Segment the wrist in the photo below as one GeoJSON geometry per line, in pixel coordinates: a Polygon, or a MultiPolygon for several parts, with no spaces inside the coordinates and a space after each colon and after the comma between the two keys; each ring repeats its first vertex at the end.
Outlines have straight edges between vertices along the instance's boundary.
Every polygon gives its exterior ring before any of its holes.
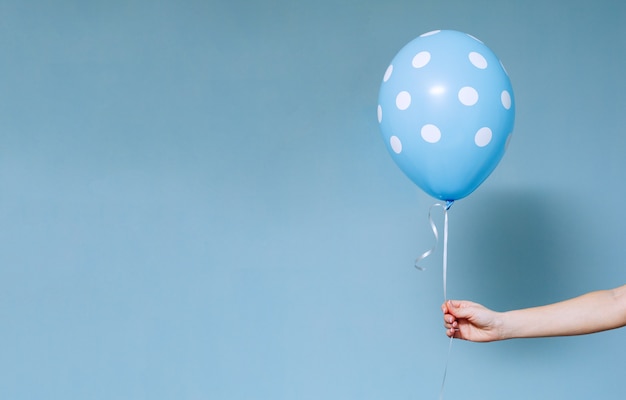
{"type": "Polygon", "coordinates": [[[514,330],[511,329],[511,311],[507,312],[503,312],[497,313],[494,323],[496,335],[497,336],[496,340],[505,340],[510,339],[514,337],[513,332],[514,330]]]}

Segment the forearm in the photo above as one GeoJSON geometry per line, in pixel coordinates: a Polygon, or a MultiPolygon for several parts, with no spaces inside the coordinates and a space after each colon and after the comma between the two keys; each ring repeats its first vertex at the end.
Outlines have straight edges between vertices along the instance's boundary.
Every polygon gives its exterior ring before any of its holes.
{"type": "Polygon", "coordinates": [[[605,290],[593,292],[568,300],[544,306],[506,312],[501,314],[501,333],[502,339],[559,336],[582,335],[616,328],[626,325],[626,285],[612,290],[605,290]]]}

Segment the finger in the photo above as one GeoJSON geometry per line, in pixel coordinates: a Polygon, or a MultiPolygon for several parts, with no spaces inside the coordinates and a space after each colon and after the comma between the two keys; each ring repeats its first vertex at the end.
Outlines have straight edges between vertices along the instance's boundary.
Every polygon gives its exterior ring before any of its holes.
{"type": "Polygon", "coordinates": [[[448,310],[450,314],[454,316],[456,318],[466,318],[470,317],[473,313],[475,311],[473,307],[469,306],[462,306],[460,301],[456,303],[452,303],[448,306],[448,310]]]}
{"type": "Polygon", "coordinates": [[[447,329],[457,329],[458,327],[458,322],[456,321],[451,322],[445,321],[444,322],[444,327],[447,329]]]}

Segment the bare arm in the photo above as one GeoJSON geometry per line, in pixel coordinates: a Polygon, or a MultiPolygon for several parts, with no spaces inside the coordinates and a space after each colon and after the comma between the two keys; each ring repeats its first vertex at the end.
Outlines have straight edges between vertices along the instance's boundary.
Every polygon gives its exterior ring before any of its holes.
{"type": "Polygon", "coordinates": [[[626,285],[614,289],[591,292],[568,300],[548,305],[499,313],[486,308],[479,304],[466,301],[450,301],[445,303],[442,308],[444,312],[444,320],[448,336],[474,341],[488,341],[521,338],[580,335],[602,331],[626,326],[626,285]]]}
{"type": "Polygon", "coordinates": [[[617,328],[626,325],[626,285],[615,289],[591,292],[575,298],[544,306],[520,310],[509,311],[503,314],[503,332],[504,338],[578,335],[592,333],[617,328]]]}

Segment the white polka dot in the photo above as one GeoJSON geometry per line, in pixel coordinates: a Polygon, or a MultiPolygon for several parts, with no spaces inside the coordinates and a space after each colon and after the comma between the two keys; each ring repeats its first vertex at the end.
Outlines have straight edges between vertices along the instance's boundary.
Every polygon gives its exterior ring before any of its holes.
{"type": "Polygon", "coordinates": [[[487,127],[482,127],[484,128],[479,129],[475,135],[475,144],[480,147],[484,147],[488,145],[491,141],[492,137],[492,133],[491,129],[487,127]]]}
{"type": "Polygon", "coordinates": [[[417,54],[416,54],[412,61],[412,64],[414,68],[421,68],[428,64],[431,58],[431,54],[427,51],[423,51],[417,54]]]}
{"type": "Polygon", "coordinates": [[[426,124],[428,125],[424,125],[421,129],[421,136],[426,142],[431,143],[437,143],[441,138],[441,133],[438,127],[434,125],[430,124],[426,124]]]}
{"type": "Polygon", "coordinates": [[[390,139],[390,144],[393,151],[397,154],[401,153],[402,149],[402,144],[400,140],[397,136],[392,136],[390,139]]]}
{"type": "Polygon", "coordinates": [[[500,63],[500,64],[503,70],[508,77],[508,73],[501,60],[500,63]]]}
{"type": "Polygon", "coordinates": [[[510,109],[512,104],[512,100],[509,92],[505,90],[501,92],[501,102],[505,109],[510,109]]]}
{"type": "Polygon", "coordinates": [[[393,65],[389,65],[385,73],[383,78],[383,82],[387,82],[391,76],[393,71],[393,65]]]}
{"type": "Polygon", "coordinates": [[[425,37],[429,36],[434,35],[440,32],[440,30],[436,30],[432,31],[425,33],[419,36],[421,37],[425,37]]]}
{"type": "Polygon", "coordinates": [[[470,52],[468,57],[470,61],[476,68],[483,69],[487,68],[488,64],[486,59],[480,53],[474,52],[470,52]]]}
{"type": "Polygon", "coordinates": [[[382,108],[379,104],[377,108],[377,112],[378,122],[381,123],[382,121],[382,108]]]}
{"type": "Polygon", "coordinates": [[[483,44],[483,42],[477,38],[470,34],[468,34],[466,35],[473,39],[482,44],[483,44]]]}
{"type": "Polygon", "coordinates": [[[411,98],[410,94],[406,91],[402,91],[397,95],[396,100],[396,105],[399,110],[405,110],[409,107],[411,102],[411,98]]]}
{"type": "Polygon", "coordinates": [[[459,101],[463,104],[467,106],[471,106],[477,103],[478,99],[478,93],[474,88],[467,86],[469,87],[464,87],[459,90],[458,95],[459,101]]]}

